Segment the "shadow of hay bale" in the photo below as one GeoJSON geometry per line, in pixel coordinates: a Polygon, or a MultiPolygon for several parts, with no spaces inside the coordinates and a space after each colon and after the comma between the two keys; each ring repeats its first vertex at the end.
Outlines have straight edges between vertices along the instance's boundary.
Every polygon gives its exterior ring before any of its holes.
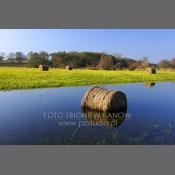
{"type": "Polygon", "coordinates": [[[87,91],[83,97],[81,103],[81,107],[85,109],[98,110],[96,111],[107,112],[119,112],[127,109],[127,100],[126,96],[123,92],[119,91],[110,90],[96,86],[94,86],[87,91]]]}

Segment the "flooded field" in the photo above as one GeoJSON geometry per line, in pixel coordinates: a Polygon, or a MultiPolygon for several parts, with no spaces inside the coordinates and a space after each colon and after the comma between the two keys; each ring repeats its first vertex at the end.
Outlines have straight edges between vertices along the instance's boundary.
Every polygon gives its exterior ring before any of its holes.
{"type": "MultiPolygon", "coordinates": [[[[117,85],[100,85],[108,89],[117,90],[124,92],[127,98],[127,110],[125,114],[125,118],[112,122],[105,118],[94,118],[94,113],[90,111],[82,111],[80,106],[83,95],[91,86],[67,87],[43,89],[24,90],[0,91],[0,144],[81,144],[101,144],[103,145],[108,144],[113,145],[122,144],[126,145],[131,144],[175,144],[175,105],[174,101],[175,97],[175,82],[168,82],[156,83],[152,82],[150,83],[137,83],[117,85]]],[[[98,114],[98,116],[102,116],[104,114],[98,114]]]]}

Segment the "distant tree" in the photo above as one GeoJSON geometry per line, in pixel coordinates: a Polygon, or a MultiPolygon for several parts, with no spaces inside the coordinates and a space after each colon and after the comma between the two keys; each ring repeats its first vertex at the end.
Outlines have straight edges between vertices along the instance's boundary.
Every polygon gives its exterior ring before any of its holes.
{"type": "Polygon", "coordinates": [[[142,67],[144,70],[149,67],[149,62],[148,57],[143,57],[142,62],[142,67]]]}
{"type": "Polygon", "coordinates": [[[0,57],[0,62],[2,65],[2,60],[5,58],[1,56],[0,57]]]}
{"type": "Polygon", "coordinates": [[[1,52],[0,53],[0,62],[2,65],[2,61],[5,57],[5,53],[1,52]]]}
{"type": "Polygon", "coordinates": [[[10,52],[6,57],[6,59],[10,61],[10,63],[12,63],[13,64],[16,58],[16,54],[12,52],[10,52]]]}
{"type": "Polygon", "coordinates": [[[115,69],[122,69],[122,63],[121,62],[117,62],[115,65],[115,69]]]}
{"type": "Polygon", "coordinates": [[[0,52],[0,56],[4,57],[5,59],[5,53],[4,52],[0,52]]]}
{"type": "Polygon", "coordinates": [[[31,57],[31,56],[33,53],[31,50],[27,55],[26,57],[29,61],[31,57]]]}
{"type": "Polygon", "coordinates": [[[128,68],[130,70],[134,70],[138,68],[138,62],[136,61],[132,61],[134,62],[130,62],[128,68]]]}
{"type": "Polygon", "coordinates": [[[16,56],[16,54],[12,52],[11,52],[7,55],[7,59],[10,60],[15,60],[16,56]]]}
{"type": "Polygon", "coordinates": [[[52,57],[52,63],[54,68],[57,68],[61,66],[62,61],[62,57],[61,56],[57,54],[53,54],[52,57]]]}
{"type": "Polygon", "coordinates": [[[49,57],[49,54],[47,52],[43,51],[42,51],[39,53],[42,58],[47,62],[49,57]]]}
{"type": "MultiPolygon", "coordinates": [[[[26,57],[22,52],[10,53],[6,56],[7,59],[12,61],[10,62],[13,63],[15,59],[16,60],[17,60],[19,64],[23,59],[27,59],[26,64],[31,64],[29,65],[33,67],[37,67],[41,64],[48,64],[49,66],[58,67],[64,67],[67,65],[74,66],[72,67],[77,68],[104,69],[108,70],[111,69],[113,70],[118,69],[128,69],[133,70],[138,68],[143,69],[145,69],[149,64],[148,58],[146,57],[140,60],[136,60],[125,57],[123,57],[118,53],[114,53],[113,55],[109,55],[105,52],[78,52],[74,51],[68,52],[61,51],[63,52],[55,52],[51,54],[48,54],[48,53],[44,51],[38,52],[34,52],[30,51],[26,57]]],[[[173,61],[169,62],[170,66],[174,68],[174,64],[175,60],[171,60],[173,61]]]]}
{"type": "Polygon", "coordinates": [[[149,68],[149,62],[147,57],[143,57],[143,58],[136,61],[135,59],[135,63],[133,63],[131,67],[134,66],[135,67],[136,65],[136,69],[144,69],[145,70],[148,66],[149,68]]]}
{"type": "Polygon", "coordinates": [[[32,54],[31,55],[29,61],[29,62],[32,67],[37,67],[35,68],[39,67],[40,64],[48,64],[48,54],[45,53],[47,52],[42,52],[38,53],[36,52],[32,54]]]}
{"type": "Polygon", "coordinates": [[[105,55],[105,57],[102,53],[101,58],[98,64],[98,68],[108,70],[112,69],[113,63],[113,57],[111,56],[105,55]]]}
{"type": "Polygon", "coordinates": [[[174,70],[175,68],[175,59],[174,57],[171,61],[171,65],[174,70]]]}
{"type": "Polygon", "coordinates": [[[165,69],[170,67],[170,62],[168,60],[164,59],[165,60],[161,60],[158,65],[159,68],[163,68],[165,71],[165,69]]]}
{"type": "Polygon", "coordinates": [[[21,61],[26,59],[26,56],[21,52],[16,52],[16,59],[18,63],[21,63],[21,61]]]}
{"type": "Polygon", "coordinates": [[[37,53],[33,53],[31,56],[29,61],[31,66],[33,67],[37,67],[42,63],[43,63],[39,54],[36,52],[37,53]]]}

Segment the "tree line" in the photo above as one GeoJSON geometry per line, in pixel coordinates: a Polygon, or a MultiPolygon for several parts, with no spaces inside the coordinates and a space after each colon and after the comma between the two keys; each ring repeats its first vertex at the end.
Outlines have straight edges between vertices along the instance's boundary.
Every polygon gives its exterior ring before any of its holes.
{"type": "Polygon", "coordinates": [[[142,59],[137,60],[125,57],[120,56],[122,55],[117,54],[111,55],[106,53],[96,52],[75,52],[77,51],[69,52],[56,52],[49,54],[44,51],[40,51],[42,52],[29,52],[26,56],[23,52],[10,53],[7,55],[4,53],[0,53],[0,64],[3,65],[4,60],[9,60],[7,61],[13,64],[15,63],[17,64],[26,63],[27,66],[37,68],[39,65],[44,64],[54,68],[64,68],[68,65],[74,68],[82,68],[95,69],[114,70],[118,70],[127,69],[131,70],[140,69],[145,69],[149,67],[154,67],[164,69],[170,68],[174,69],[175,67],[175,57],[171,60],[167,60],[165,59],[161,60],[158,64],[152,64],[150,63],[148,58],[147,57],[143,57],[142,59]]]}

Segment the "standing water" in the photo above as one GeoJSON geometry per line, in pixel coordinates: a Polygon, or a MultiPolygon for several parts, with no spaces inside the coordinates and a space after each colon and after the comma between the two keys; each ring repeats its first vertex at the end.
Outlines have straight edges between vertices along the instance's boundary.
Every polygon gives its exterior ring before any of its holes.
{"type": "Polygon", "coordinates": [[[81,110],[81,100],[84,94],[91,86],[71,87],[67,87],[44,89],[23,90],[5,91],[0,91],[0,144],[80,144],[132,144],[175,144],[175,105],[174,101],[175,97],[175,82],[165,82],[163,83],[138,83],[118,85],[100,85],[103,87],[109,89],[122,91],[126,94],[128,106],[125,118],[116,125],[109,125],[108,121],[104,120],[93,122],[92,120],[88,120],[86,115],[81,110]]]}

